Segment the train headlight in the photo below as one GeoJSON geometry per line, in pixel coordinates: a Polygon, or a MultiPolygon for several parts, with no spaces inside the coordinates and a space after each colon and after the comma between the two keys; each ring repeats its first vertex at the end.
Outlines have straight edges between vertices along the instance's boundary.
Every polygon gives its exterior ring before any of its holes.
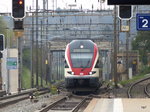
{"type": "Polygon", "coordinates": [[[92,72],[89,72],[90,75],[92,75],[92,72]]]}
{"type": "Polygon", "coordinates": [[[74,72],[70,73],[73,75],[74,75],[74,72]]]}
{"type": "Polygon", "coordinates": [[[93,71],[88,73],[91,75],[92,75],[96,73],[96,71],[93,71]]]}

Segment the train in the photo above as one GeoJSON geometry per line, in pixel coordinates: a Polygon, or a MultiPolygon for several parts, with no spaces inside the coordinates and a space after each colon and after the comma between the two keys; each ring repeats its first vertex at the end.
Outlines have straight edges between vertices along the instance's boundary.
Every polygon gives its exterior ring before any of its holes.
{"type": "Polygon", "coordinates": [[[98,46],[91,40],[73,40],[66,46],[65,55],[65,68],[64,72],[65,81],[65,85],[68,90],[70,89],[81,88],[81,90],[85,90],[82,88],[88,88],[88,90],[91,90],[92,88],[92,91],[99,87],[101,85],[102,79],[100,71],[100,62],[98,46]]]}

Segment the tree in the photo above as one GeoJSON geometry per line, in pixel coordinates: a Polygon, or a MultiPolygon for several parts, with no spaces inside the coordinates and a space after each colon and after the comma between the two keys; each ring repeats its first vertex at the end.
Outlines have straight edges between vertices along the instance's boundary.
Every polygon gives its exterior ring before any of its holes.
{"type": "Polygon", "coordinates": [[[149,53],[150,51],[150,31],[140,31],[136,34],[138,35],[136,36],[134,41],[133,39],[132,46],[133,50],[138,50],[140,54],[140,58],[143,63],[143,64],[147,64],[147,53],[149,53]]]}
{"type": "Polygon", "coordinates": [[[9,42],[10,45],[8,46],[12,47],[16,47],[17,43],[17,39],[16,38],[12,38],[14,37],[12,29],[11,30],[8,26],[8,24],[5,24],[8,22],[4,20],[2,16],[0,16],[0,34],[4,34],[5,38],[6,45],[7,47],[7,38],[9,38],[10,42],[9,40],[10,44],[9,42]]]}
{"type": "Polygon", "coordinates": [[[2,17],[0,17],[0,34],[4,34],[6,37],[6,28],[7,26],[2,17]]]}

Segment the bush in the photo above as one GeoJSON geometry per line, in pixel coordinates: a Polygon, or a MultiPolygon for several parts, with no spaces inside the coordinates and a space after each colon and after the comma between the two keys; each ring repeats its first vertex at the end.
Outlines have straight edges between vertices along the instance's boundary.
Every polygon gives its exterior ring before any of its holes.
{"type": "Polygon", "coordinates": [[[31,88],[31,78],[30,74],[31,74],[29,69],[23,66],[23,70],[22,68],[23,71],[21,76],[22,80],[22,88],[29,89],[27,88],[31,88]]]}
{"type": "Polygon", "coordinates": [[[57,92],[57,88],[56,87],[52,85],[50,88],[51,94],[56,94],[57,92]]]}
{"type": "Polygon", "coordinates": [[[121,81],[120,84],[125,85],[129,83],[131,83],[135,81],[143,78],[147,76],[145,75],[150,73],[150,67],[146,66],[143,66],[139,74],[135,76],[133,76],[133,78],[129,80],[121,81]]]}
{"type": "Polygon", "coordinates": [[[150,73],[150,67],[146,66],[144,66],[140,72],[142,74],[146,74],[150,73]]]}

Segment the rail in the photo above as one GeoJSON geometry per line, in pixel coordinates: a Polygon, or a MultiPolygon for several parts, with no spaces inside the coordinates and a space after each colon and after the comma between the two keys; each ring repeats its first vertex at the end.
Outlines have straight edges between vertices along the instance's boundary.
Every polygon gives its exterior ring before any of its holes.
{"type": "Polygon", "coordinates": [[[145,94],[150,98],[150,93],[148,92],[148,88],[150,85],[150,83],[149,83],[145,86],[144,90],[145,94]]]}
{"type": "Polygon", "coordinates": [[[18,102],[29,98],[29,93],[39,91],[39,95],[41,95],[49,92],[49,89],[45,89],[47,88],[43,89],[38,89],[40,90],[34,89],[29,91],[25,91],[25,92],[13,95],[2,97],[0,99],[1,104],[0,102],[0,108],[2,108],[11,104],[17,103],[18,102]]]}
{"type": "Polygon", "coordinates": [[[127,92],[128,98],[132,98],[131,91],[134,87],[135,86],[140,83],[150,79],[150,77],[148,77],[143,79],[142,79],[134,83],[129,87],[127,92]]]}

